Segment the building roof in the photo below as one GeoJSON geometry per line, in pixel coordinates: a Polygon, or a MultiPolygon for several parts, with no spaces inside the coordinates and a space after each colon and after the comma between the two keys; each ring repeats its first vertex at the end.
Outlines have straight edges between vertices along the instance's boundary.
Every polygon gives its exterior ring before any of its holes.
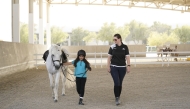
{"type": "Polygon", "coordinates": [[[134,7],[144,8],[161,9],[166,10],[181,11],[182,13],[185,12],[190,12],[190,0],[45,0],[51,4],[65,4],[82,5],[97,5],[114,6],[123,6],[131,8],[134,7]]]}

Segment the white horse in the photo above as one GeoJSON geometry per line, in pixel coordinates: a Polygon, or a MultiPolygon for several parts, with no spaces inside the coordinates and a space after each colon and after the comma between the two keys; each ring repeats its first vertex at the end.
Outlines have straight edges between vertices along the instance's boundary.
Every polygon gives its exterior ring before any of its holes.
{"type": "Polygon", "coordinates": [[[69,81],[67,81],[69,80],[73,80],[73,78],[74,78],[72,74],[74,73],[66,66],[61,67],[63,66],[60,64],[68,61],[67,57],[68,57],[67,51],[59,46],[54,44],[50,47],[48,56],[46,60],[46,66],[48,73],[50,81],[50,86],[52,89],[52,95],[55,103],[56,102],[58,101],[58,94],[59,80],[61,75],[62,83],[63,87],[62,88],[62,94],[64,97],[65,93],[65,86],[69,87],[73,87],[75,84],[75,82],[69,81]],[[66,82],[66,79],[69,79],[67,80],[66,82]],[[69,74],[66,73],[71,73],[69,74]]]}

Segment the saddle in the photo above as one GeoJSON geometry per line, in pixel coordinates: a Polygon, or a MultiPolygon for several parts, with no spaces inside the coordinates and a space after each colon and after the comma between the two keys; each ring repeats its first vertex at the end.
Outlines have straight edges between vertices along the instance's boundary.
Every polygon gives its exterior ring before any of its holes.
{"type": "MultiPolygon", "coordinates": [[[[63,51],[62,52],[62,56],[61,54],[62,58],[62,63],[68,62],[67,61],[67,57],[63,51]]],[[[49,50],[46,50],[44,53],[42,58],[43,58],[46,63],[46,60],[49,54],[49,50]]]]}
{"type": "Polygon", "coordinates": [[[43,58],[46,63],[46,60],[49,54],[49,50],[46,50],[44,53],[42,58],[43,58]]]}

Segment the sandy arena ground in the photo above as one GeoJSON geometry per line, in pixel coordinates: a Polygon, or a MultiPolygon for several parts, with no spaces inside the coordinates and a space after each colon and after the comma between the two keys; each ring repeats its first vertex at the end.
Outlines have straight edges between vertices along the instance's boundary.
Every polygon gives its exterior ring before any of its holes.
{"type": "Polygon", "coordinates": [[[154,67],[152,66],[146,65],[134,67],[133,65],[131,68],[131,73],[126,75],[123,84],[123,88],[121,96],[121,100],[122,102],[120,106],[115,105],[113,89],[113,81],[110,75],[105,68],[93,68],[94,71],[88,72],[88,77],[86,85],[86,90],[84,100],[85,106],[78,105],[78,96],[75,87],[66,89],[66,96],[61,96],[61,83],[60,81],[59,94],[59,99],[57,103],[54,102],[51,96],[51,89],[49,85],[49,80],[48,75],[46,69],[41,68],[39,69],[32,69],[22,72],[15,73],[2,78],[0,78],[0,109],[117,109],[115,108],[122,109],[190,109],[190,65],[184,65],[180,65],[164,66],[158,65],[154,67]]]}

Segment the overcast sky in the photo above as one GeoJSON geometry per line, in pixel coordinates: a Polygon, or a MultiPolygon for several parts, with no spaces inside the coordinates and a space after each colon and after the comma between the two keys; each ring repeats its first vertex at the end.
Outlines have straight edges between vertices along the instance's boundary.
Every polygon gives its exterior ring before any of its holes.
{"type": "Polygon", "coordinates": [[[174,27],[176,27],[176,25],[183,25],[187,24],[190,25],[190,13],[183,13],[175,11],[162,10],[154,9],[137,8],[133,8],[114,6],[115,7],[107,6],[86,6],[78,5],[80,6],[70,5],[54,5],[51,9],[51,23],[54,24],[58,25],[63,26],[66,28],[70,27],[71,28],[79,26],[91,30],[99,30],[102,25],[106,22],[110,23],[113,22],[117,24],[117,26],[122,26],[126,23],[128,23],[133,19],[140,22],[144,23],[148,25],[152,25],[154,21],[160,21],[161,23],[165,23],[174,27]]]}

